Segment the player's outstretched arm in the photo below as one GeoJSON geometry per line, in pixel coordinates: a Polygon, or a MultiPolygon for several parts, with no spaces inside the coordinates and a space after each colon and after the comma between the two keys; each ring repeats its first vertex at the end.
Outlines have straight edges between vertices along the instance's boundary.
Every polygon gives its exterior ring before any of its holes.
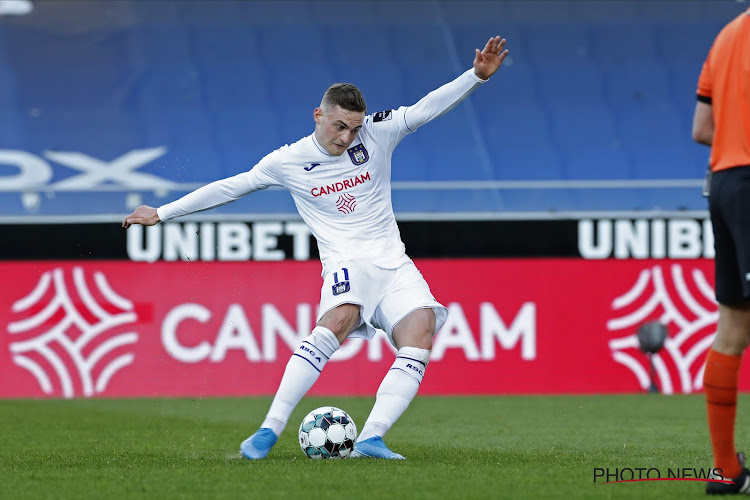
{"type": "Polygon", "coordinates": [[[475,49],[475,57],[473,63],[475,73],[477,77],[483,80],[489,79],[500,67],[508,53],[508,49],[504,49],[506,43],[506,39],[496,36],[490,38],[482,51],[475,49]]]}
{"type": "Polygon", "coordinates": [[[408,129],[414,131],[423,125],[449,112],[495,73],[500,67],[508,52],[505,46],[506,40],[498,35],[489,39],[482,51],[476,48],[473,67],[452,81],[432,91],[415,104],[407,108],[405,112],[405,121],[408,129]]]}
{"type": "Polygon", "coordinates": [[[162,206],[157,209],[149,206],[141,206],[123,220],[123,227],[127,228],[134,224],[150,226],[162,221],[170,220],[174,218],[206,210],[232,202],[253,191],[258,183],[252,184],[251,179],[258,177],[259,168],[255,173],[246,172],[208,184],[172,202],[162,206]]]}
{"type": "Polygon", "coordinates": [[[155,208],[146,205],[142,205],[133,210],[135,211],[123,219],[122,227],[127,228],[134,224],[140,224],[146,226],[152,226],[158,223],[160,219],[155,208]]]}

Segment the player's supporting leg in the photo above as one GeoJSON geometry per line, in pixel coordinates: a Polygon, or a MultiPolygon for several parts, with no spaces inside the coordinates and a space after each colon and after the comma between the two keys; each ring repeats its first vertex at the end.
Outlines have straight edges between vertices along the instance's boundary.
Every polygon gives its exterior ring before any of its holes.
{"type": "Polygon", "coordinates": [[[310,335],[304,339],[290,358],[278,389],[266,417],[257,432],[241,443],[240,453],[247,459],[258,459],[265,458],[286,426],[289,417],[296,406],[318,378],[327,361],[339,347],[341,343],[355,327],[359,320],[359,306],[345,304],[325,313],[310,335]]]}
{"type": "Polygon", "coordinates": [[[708,483],[707,493],[724,493],[716,490],[731,487],[750,489],[750,482],[735,449],[734,436],[738,387],[738,376],[743,352],[750,340],[750,306],[739,307],[719,304],[719,318],[716,338],[707,358],[704,376],[704,383],[709,431],[713,450],[715,468],[720,468],[724,478],[742,479],[743,484],[727,485],[716,483],[708,483]]]}
{"type": "Polygon", "coordinates": [[[352,458],[363,458],[405,459],[402,455],[393,452],[387,448],[382,439],[385,434],[407,408],[417,392],[423,378],[429,358],[435,327],[435,315],[432,309],[416,309],[394,327],[393,337],[398,349],[397,358],[383,380],[377,392],[375,404],[358,438],[352,458]]]}

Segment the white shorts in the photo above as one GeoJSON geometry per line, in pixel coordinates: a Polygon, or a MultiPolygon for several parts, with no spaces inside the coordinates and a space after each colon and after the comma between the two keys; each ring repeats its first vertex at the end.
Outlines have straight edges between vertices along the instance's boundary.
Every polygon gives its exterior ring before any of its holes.
{"type": "Polygon", "coordinates": [[[411,261],[395,269],[384,269],[360,260],[343,261],[325,276],[321,292],[320,310],[318,320],[328,311],[342,304],[355,304],[360,306],[361,323],[348,338],[361,338],[372,339],[378,328],[383,330],[391,343],[395,346],[392,334],[394,326],[412,311],[422,308],[432,308],[436,317],[435,333],[442,327],[447,317],[447,309],[434,298],[427,283],[420,272],[411,261]]]}

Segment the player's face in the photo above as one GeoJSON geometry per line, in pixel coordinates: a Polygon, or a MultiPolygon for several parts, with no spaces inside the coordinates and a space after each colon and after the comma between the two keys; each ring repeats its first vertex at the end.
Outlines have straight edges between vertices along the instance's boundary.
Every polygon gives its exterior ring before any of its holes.
{"type": "Polygon", "coordinates": [[[337,105],[325,111],[323,108],[316,108],[314,112],[314,116],[316,124],[315,131],[315,137],[319,144],[330,154],[336,156],[342,155],[350,146],[355,139],[364,121],[365,113],[361,112],[346,110],[337,105]]]}

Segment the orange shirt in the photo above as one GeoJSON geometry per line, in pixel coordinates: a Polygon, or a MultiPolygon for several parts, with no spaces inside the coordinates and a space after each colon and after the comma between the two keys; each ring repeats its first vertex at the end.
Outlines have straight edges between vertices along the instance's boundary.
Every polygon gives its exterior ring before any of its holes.
{"type": "Polygon", "coordinates": [[[697,96],[698,100],[712,105],[715,128],[710,158],[711,170],[718,171],[733,167],[750,165],[750,8],[724,27],[715,40],[704,63],[698,82],[697,96]]]}

